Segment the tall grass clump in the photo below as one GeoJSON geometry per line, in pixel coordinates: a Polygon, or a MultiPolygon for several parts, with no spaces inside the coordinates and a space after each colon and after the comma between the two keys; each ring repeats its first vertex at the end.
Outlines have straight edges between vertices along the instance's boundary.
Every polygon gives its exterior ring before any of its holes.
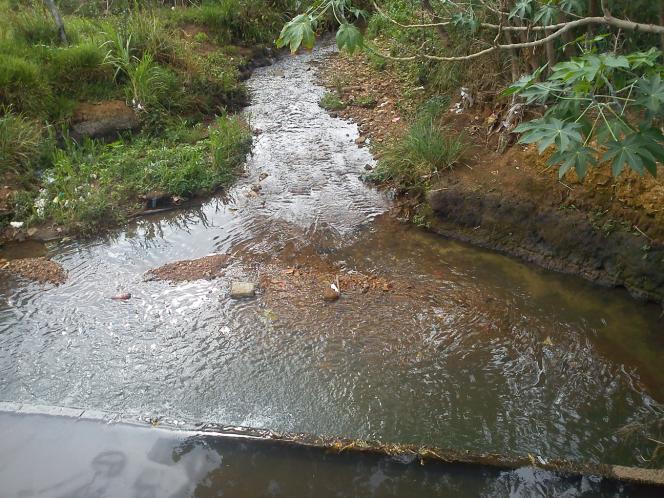
{"type": "Polygon", "coordinates": [[[52,100],[52,93],[38,64],[17,56],[6,54],[0,54],[0,106],[12,106],[17,111],[35,115],[40,113],[52,100]]]}
{"type": "Polygon", "coordinates": [[[47,63],[46,72],[53,89],[58,92],[64,92],[69,95],[80,94],[83,86],[99,84],[109,86],[113,85],[113,74],[110,66],[105,63],[106,52],[102,46],[94,42],[86,42],[78,45],[60,48],[51,48],[46,52],[47,63]]]}
{"type": "Polygon", "coordinates": [[[252,143],[252,136],[249,125],[240,116],[226,116],[218,119],[210,132],[210,145],[214,167],[221,172],[231,173],[243,163],[248,153],[250,152],[252,143]]]}
{"type": "Polygon", "coordinates": [[[8,173],[19,175],[29,173],[37,161],[42,151],[42,128],[38,123],[23,116],[9,111],[0,117],[0,174],[4,175],[8,173]]]}
{"type": "Polygon", "coordinates": [[[375,171],[370,175],[371,179],[389,184],[401,191],[416,194],[425,193],[437,175],[444,171],[452,169],[460,160],[467,146],[464,137],[458,134],[454,130],[438,125],[435,119],[429,114],[425,114],[412,124],[406,135],[389,145],[384,152],[375,171]]]}

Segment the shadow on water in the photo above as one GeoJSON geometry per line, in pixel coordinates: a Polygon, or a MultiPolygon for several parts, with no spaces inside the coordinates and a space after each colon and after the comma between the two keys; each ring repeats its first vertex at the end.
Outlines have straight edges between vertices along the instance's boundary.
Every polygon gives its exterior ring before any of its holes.
{"type": "Polygon", "coordinates": [[[595,288],[575,278],[547,273],[494,253],[459,244],[402,225],[385,216],[389,199],[364,185],[359,178],[372,156],[354,144],[358,127],[327,115],[317,104],[324,90],[316,84],[311,64],[331,49],[324,47],[256,71],[249,83],[254,99],[248,111],[253,127],[260,129],[246,173],[224,202],[215,198],[201,206],[137,221],[105,238],[49,245],[49,254],[68,270],[68,281],[57,288],[0,278],[0,400],[63,406],[79,406],[136,415],[167,416],[176,419],[413,444],[631,465],[641,465],[655,446],[651,440],[625,441],[616,432],[626,425],[662,419],[664,341],[659,308],[632,301],[624,292],[595,288]],[[234,302],[228,296],[231,280],[257,280],[266,270],[298,266],[382,277],[399,291],[344,293],[336,303],[323,303],[319,288],[282,293],[266,291],[256,300],[234,302]],[[143,272],[176,260],[197,258],[216,252],[231,254],[231,264],[220,279],[179,284],[145,281],[143,272]],[[133,299],[122,303],[108,298],[129,291],[133,299]],[[260,196],[251,188],[260,183],[260,196]]]}
{"type": "Polygon", "coordinates": [[[235,497],[380,497],[391,496],[403,498],[428,496],[487,497],[499,496],[528,497],[532,496],[603,497],[624,496],[643,497],[658,496],[656,489],[591,477],[571,477],[533,468],[507,470],[458,464],[426,464],[373,455],[333,454],[314,448],[288,447],[267,441],[252,441],[117,424],[106,424],[96,421],[45,416],[0,414],[0,425],[6,450],[0,456],[0,478],[4,497],[86,498],[93,497],[235,497]]]}

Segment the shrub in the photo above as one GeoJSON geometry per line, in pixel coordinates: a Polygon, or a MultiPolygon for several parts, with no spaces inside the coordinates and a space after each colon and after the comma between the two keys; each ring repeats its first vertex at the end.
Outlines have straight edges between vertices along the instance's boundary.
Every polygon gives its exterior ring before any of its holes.
{"type": "Polygon", "coordinates": [[[23,174],[30,171],[40,155],[41,150],[42,130],[40,125],[22,115],[7,111],[0,119],[0,174],[23,174]]]}

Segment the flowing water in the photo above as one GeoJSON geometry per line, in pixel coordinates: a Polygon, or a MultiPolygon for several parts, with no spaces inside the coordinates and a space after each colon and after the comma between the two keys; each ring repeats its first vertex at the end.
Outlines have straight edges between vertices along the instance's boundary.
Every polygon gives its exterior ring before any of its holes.
{"type": "Polygon", "coordinates": [[[329,116],[316,105],[324,90],[315,84],[315,63],[330,49],[322,48],[258,70],[248,82],[254,99],[247,111],[257,135],[246,174],[226,199],[213,199],[201,206],[139,221],[111,235],[86,242],[63,242],[49,245],[47,252],[69,272],[69,281],[58,287],[46,287],[3,276],[0,282],[0,400],[88,408],[289,431],[466,449],[634,465],[653,448],[651,443],[621,439],[616,431],[627,424],[662,418],[664,339],[660,308],[634,302],[624,292],[596,288],[575,278],[548,273],[497,254],[447,240],[399,223],[386,214],[391,201],[359,180],[366,164],[374,164],[368,150],[356,147],[357,126],[329,116]],[[376,276],[390,282],[390,288],[344,294],[338,302],[324,303],[317,290],[267,291],[254,300],[232,301],[228,295],[231,280],[258,280],[266,270],[297,267],[338,269],[339,273],[376,276]],[[169,262],[201,257],[211,253],[231,254],[232,262],[222,278],[174,285],[145,279],[144,272],[169,262]],[[120,292],[130,292],[133,298],[123,303],[108,298],[120,292]],[[250,187],[261,183],[259,196],[250,187]]]}

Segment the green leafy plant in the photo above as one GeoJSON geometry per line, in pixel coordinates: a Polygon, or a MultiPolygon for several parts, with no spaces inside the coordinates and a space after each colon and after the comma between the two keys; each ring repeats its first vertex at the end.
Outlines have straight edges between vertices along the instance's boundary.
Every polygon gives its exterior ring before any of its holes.
{"type": "Polygon", "coordinates": [[[601,162],[610,162],[613,176],[617,176],[627,167],[641,175],[647,171],[655,177],[658,163],[664,161],[664,140],[660,128],[664,114],[664,83],[662,79],[664,68],[657,63],[662,54],[655,47],[646,52],[639,52],[623,55],[590,52],[555,65],[546,81],[539,81],[544,67],[514,83],[505,91],[503,95],[521,95],[528,104],[548,105],[544,117],[520,124],[514,131],[522,134],[519,140],[523,144],[537,143],[540,154],[551,147],[554,151],[547,163],[557,167],[561,178],[572,169],[582,180],[589,168],[601,162]]]}
{"type": "Polygon", "coordinates": [[[276,43],[277,47],[289,47],[293,54],[301,47],[311,50],[315,42],[315,32],[319,22],[331,17],[340,24],[336,34],[336,42],[339,49],[345,49],[352,53],[363,46],[364,38],[359,28],[351,23],[356,20],[369,18],[367,12],[354,6],[351,0],[315,0],[305,12],[296,16],[284,26],[276,43]]]}

